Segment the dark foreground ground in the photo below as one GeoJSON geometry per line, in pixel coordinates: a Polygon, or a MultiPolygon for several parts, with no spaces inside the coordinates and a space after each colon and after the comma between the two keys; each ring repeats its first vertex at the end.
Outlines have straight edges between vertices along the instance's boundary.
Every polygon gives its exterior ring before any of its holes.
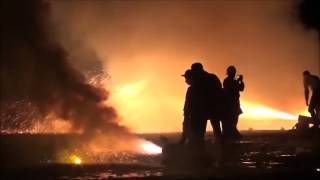
{"type": "Polygon", "coordinates": [[[0,147],[1,157],[1,179],[103,179],[112,178],[135,179],[287,179],[289,178],[320,179],[320,138],[319,133],[315,132],[303,134],[285,131],[248,131],[243,133],[243,139],[239,142],[226,141],[223,144],[217,143],[210,139],[210,133],[206,145],[206,152],[200,156],[194,157],[187,147],[180,146],[175,144],[178,140],[180,134],[176,133],[168,134],[149,134],[139,135],[144,138],[158,144],[163,144],[165,140],[167,144],[162,155],[140,155],[121,153],[113,156],[102,163],[94,164],[87,164],[75,165],[62,163],[54,160],[57,151],[61,151],[61,149],[68,149],[70,142],[77,141],[78,135],[1,135],[0,147]]]}

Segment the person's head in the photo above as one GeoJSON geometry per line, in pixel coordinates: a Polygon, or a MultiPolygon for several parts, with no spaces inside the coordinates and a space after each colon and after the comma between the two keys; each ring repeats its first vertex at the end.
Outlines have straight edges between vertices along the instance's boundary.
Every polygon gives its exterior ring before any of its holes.
{"type": "Polygon", "coordinates": [[[191,69],[192,71],[197,73],[198,72],[203,72],[204,71],[203,66],[201,63],[197,62],[195,64],[194,62],[191,66],[191,69]]]}
{"type": "Polygon", "coordinates": [[[235,66],[232,66],[232,65],[228,67],[227,70],[227,75],[232,78],[234,78],[236,74],[236,70],[235,66]]]}
{"type": "Polygon", "coordinates": [[[188,69],[189,70],[186,70],[184,74],[182,76],[186,77],[185,78],[185,82],[189,85],[193,84],[192,83],[192,70],[188,69]]]}
{"type": "Polygon", "coordinates": [[[309,71],[307,70],[306,69],[303,73],[303,76],[306,77],[310,76],[311,75],[309,71]]]}

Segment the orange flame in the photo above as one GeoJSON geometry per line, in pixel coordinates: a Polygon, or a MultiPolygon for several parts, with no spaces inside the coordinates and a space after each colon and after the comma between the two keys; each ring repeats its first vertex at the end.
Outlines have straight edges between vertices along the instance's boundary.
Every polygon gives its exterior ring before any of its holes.
{"type": "Polygon", "coordinates": [[[242,108],[244,112],[244,113],[242,116],[242,118],[247,119],[252,119],[256,118],[263,119],[276,119],[293,120],[297,120],[298,118],[297,116],[284,112],[279,111],[272,108],[261,105],[257,105],[246,102],[243,102],[242,104],[242,108]]]}

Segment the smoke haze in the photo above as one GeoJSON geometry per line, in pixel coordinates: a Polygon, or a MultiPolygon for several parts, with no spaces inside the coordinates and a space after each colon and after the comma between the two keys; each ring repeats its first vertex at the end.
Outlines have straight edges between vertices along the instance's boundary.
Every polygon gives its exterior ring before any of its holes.
{"type": "MultiPolygon", "coordinates": [[[[54,20],[59,28],[59,34],[64,44],[81,40],[95,51],[97,55],[103,62],[111,76],[112,93],[111,100],[122,116],[125,123],[138,132],[155,131],[175,131],[181,129],[181,112],[186,86],[180,75],[195,61],[199,61],[203,63],[206,70],[216,73],[222,80],[225,76],[225,70],[228,65],[233,64],[245,78],[246,88],[242,96],[243,101],[264,105],[296,115],[305,109],[301,72],[306,69],[317,74],[319,51],[316,31],[306,31],[300,21],[298,11],[299,1],[151,1],[96,1],[92,2],[84,1],[53,1],[53,7],[54,20]]],[[[280,129],[281,126],[289,128],[295,123],[284,120],[251,120],[240,121],[240,128],[245,129],[249,127],[260,129],[280,129]]]]}
{"type": "MultiPolygon", "coordinates": [[[[195,61],[201,61],[207,71],[215,73],[223,80],[227,66],[235,65],[243,76],[247,87],[241,97],[241,101],[264,105],[296,115],[305,109],[301,73],[307,69],[316,74],[318,70],[319,45],[317,41],[318,35],[315,30],[306,30],[301,23],[298,14],[298,1],[159,1],[124,1],[50,1],[51,13],[50,21],[42,20],[38,13],[45,13],[31,9],[19,14],[19,25],[10,26],[14,31],[9,30],[5,32],[5,41],[2,41],[2,50],[7,60],[1,64],[1,84],[5,84],[4,95],[9,98],[30,94],[44,111],[54,109],[62,116],[71,116],[71,111],[81,112],[79,116],[81,124],[91,123],[83,119],[97,119],[95,115],[105,111],[106,119],[113,121],[117,115],[113,109],[105,106],[97,113],[89,108],[106,99],[106,92],[86,84],[84,78],[77,71],[93,76],[107,72],[112,78],[103,84],[111,93],[109,101],[118,111],[123,123],[138,132],[180,131],[182,119],[182,109],[186,87],[184,80],[180,75],[195,61]],[[30,22],[30,17],[38,20],[34,23],[37,27],[50,24],[53,29],[22,29],[20,23],[30,22]],[[20,65],[11,65],[16,68],[10,73],[8,66],[14,62],[20,65]],[[11,59],[27,59],[38,59],[40,60],[16,61],[11,59]],[[65,108],[71,104],[75,105],[76,109],[65,108]],[[44,31],[50,30],[50,37],[44,31]],[[32,39],[31,44],[26,38],[32,39]],[[56,42],[62,45],[57,47],[56,42]]],[[[284,120],[270,120],[246,119],[240,121],[240,129],[252,128],[257,129],[280,129],[280,127],[290,128],[295,122],[284,120]]],[[[22,27],[33,28],[32,21],[26,25],[22,24],[22,27]]],[[[32,7],[27,3],[22,1],[25,7],[32,7]]]]}

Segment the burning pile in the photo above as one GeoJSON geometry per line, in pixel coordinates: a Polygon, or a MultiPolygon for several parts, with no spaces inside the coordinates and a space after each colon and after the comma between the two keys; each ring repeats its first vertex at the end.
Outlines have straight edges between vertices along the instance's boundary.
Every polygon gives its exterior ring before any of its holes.
{"type": "MultiPolygon", "coordinates": [[[[50,25],[50,2],[38,0],[26,1],[15,0],[1,2],[1,10],[3,23],[1,45],[1,113],[1,133],[14,132],[19,132],[24,129],[34,132],[42,132],[40,128],[34,128],[44,124],[49,126],[48,131],[58,123],[67,132],[81,132],[85,136],[84,140],[92,146],[99,146],[111,148],[116,147],[122,149],[130,149],[132,143],[136,144],[140,142],[138,138],[132,135],[126,127],[119,125],[117,113],[114,108],[106,104],[109,94],[105,89],[89,84],[84,76],[74,68],[70,64],[68,53],[56,42],[54,34],[50,25]],[[112,143],[108,142],[112,139],[112,143]]],[[[147,149],[150,149],[149,144],[147,149]]]]}

